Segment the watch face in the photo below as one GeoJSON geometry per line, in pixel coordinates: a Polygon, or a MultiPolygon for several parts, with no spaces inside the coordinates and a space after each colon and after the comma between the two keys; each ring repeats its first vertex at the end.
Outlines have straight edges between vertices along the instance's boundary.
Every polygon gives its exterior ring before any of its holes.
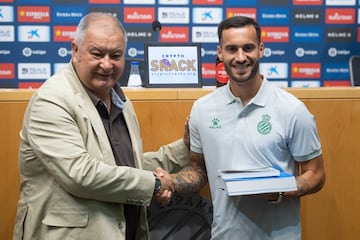
{"type": "Polygon", "coordinates": [[[161,187],[161,182],[159,178],[157,177],[155,177],[155,184],[154,191],[156,192],[160,191],[161,187]]]}

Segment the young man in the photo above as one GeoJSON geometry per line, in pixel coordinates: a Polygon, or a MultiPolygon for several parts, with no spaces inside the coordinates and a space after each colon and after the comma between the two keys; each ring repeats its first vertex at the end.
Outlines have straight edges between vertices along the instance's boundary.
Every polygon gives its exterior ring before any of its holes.
{"type": "Polygon", "coordinates": [[[159,152],[143,156],[139,125],[132,104],[117,84],[124,69],[126,46],[126,33],[120,22],[113,16],[103,13],[90,13],[80,20],[72,46],[72,59],[68,66],[48,79],[34,95],[28,105],[20,134],[21,140],[19,154],[19,162],[21,182],[17,216],[13,239],[60,239],[89,240],[93,239],[120,240],[149,239],[146,208],[155,196],[163,204],[170,200],[172,187],[171,179],[143,169],[143,160],[150,167],[152,161],[148,157],[167,162],[170,167],[175,164],[185,164],[188,160],[188,150],[182,140],[163,146],[159,152]]]}
{"type": "Polygon", "coordinates": [[[259,60],[263,55],[264,45],[261,41],[261,33],[260,26],[251,18],[237,16],[225,20],[218,25],[219,44],[217,50],[219,59],[224,62],[229,78],[228,84],[199,99],[194,103],[190,117],[190,137],[191,143],[190,164],[173,177],[176,192],[198,191],[205,183],[209,181],[214,210],[212,229],[212,240],[232,240],[301,239],[300,210],[300,197],[318,191],[324,186],[325,178],[321,147],[313,115],[307,109],[303,103],[292,95],[268,82],[259,72],[259,60]],[[259,168],[268,166],[273,167],[296,176],[297,191],[282,193],[272,193],[253,195],[229,197],[219,181],[218,170],[225,169],[246,169],[259,168]]]}

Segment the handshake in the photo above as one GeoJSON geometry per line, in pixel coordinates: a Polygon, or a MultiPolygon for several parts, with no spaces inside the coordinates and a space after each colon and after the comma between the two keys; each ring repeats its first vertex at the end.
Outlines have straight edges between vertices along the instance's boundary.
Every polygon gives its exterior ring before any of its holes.
{"type": "Polygon", "coordinates": [[[154,175],[156,175],[160,180],[160,189],[155,193],[153,198],[162,206],[169,204],[173,193],[175,192],[175,187],[174,176],[171,176],[168,172],[163,169],[159,167],[155,169],[154,175]]]}

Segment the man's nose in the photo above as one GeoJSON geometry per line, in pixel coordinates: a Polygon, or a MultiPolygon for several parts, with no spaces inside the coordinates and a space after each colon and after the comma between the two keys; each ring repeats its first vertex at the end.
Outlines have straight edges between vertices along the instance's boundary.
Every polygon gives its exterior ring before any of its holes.
{"type": "Polygon", "coordinates": [[[102,58],[101,65],[102,68],[105,69],[111,69],[113,66],[111,60],[109,56],[104,56],[104,58],[102,58]]]}
{"type": "Polygon", "coordinates": [[[246,53],[241,49],[238,49],[237,53],[236,54],[236,60],[240,62],[241,62],[245,61],[247,56],[246,57],[246,53]]]}

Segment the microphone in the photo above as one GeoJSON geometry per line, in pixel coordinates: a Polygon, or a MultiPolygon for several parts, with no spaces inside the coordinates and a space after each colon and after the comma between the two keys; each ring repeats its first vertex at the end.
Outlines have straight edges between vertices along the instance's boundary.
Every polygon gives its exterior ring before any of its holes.
{"type": "Polygon", "coordinates": [[[161,28],[162,28],[161,24],[158,20],[154,20],[152,23],[152,28],[154,32],[160,32],[161,28]]]}
{"type": "Polygon", "coordinates": [[[159,33],[162,27],[160,22],[158,20],[154,20],[152,23],[152,28],[155,33],[154,36],[155,34],[155,41],[160,42],[160,38],[159,33]]]}

